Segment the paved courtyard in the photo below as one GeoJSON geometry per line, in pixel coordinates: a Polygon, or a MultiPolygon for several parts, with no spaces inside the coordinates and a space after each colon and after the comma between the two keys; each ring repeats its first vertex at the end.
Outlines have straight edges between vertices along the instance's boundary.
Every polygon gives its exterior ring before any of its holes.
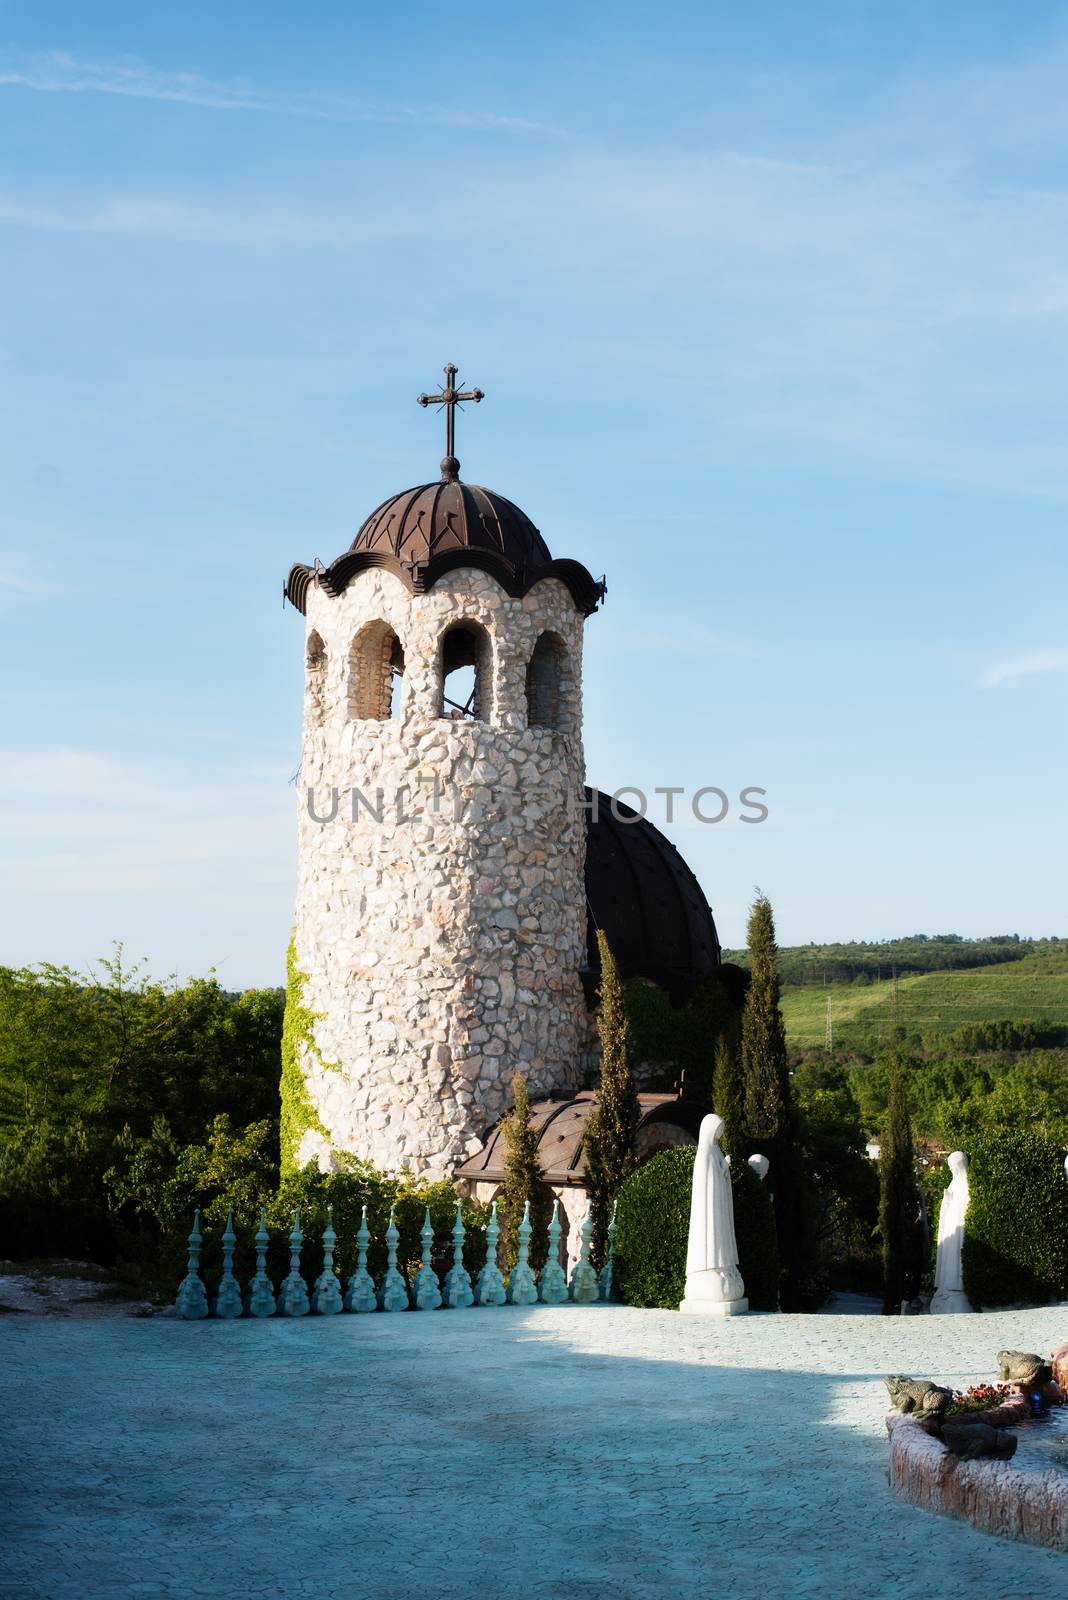
{"type": "Polygon", "coordinates": [[[164,1319],[65,1320],[11,1315],[0,1320],[4,1533],[0,1549],[0,1594],[34,1600],[105,1600],[109,1597],[321,1597],[617,1600],[709,1593],[751,1600],[800,1595],[922,1597],[953,1593],[1044,1600],[1067,1592],[1068,1556],[993,1539],[901,1504],[887,1490],[883,1374],[903,1370],[959,1383],[993,1375],[995,1349],[1007,1345],[1046,1351],[1068,1338],[1068,1308],[953,1318],[755,1317],[719,1322],[617,1308],[566,1307],[191,1325],[164,1319]]]}

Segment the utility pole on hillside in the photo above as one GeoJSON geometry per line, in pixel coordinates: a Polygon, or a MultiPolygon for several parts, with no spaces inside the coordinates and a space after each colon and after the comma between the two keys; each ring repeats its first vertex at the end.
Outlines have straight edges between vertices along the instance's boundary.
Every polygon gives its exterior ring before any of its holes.
{"type": "Polygon", "coordinates": [[[826,1049],[829,1054],[833,1051],[833,1004],[831,995],[827,994],[827,1000],[826,1023],[826,1049]]]}
{"type": "Polygon", "coordinates": [[[898,1023],[898,978],[896,964],[892,969],[891,1012],[891,1023],[892,1029],[896,1030],[898,1023]]]}

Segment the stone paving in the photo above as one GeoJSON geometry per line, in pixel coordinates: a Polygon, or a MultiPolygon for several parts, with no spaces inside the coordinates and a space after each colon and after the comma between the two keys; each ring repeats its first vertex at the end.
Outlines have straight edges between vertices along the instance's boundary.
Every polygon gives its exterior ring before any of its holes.
{"type": "Polygon", "coordinates": [[[991,1538],[903,1505],[888,1492],[884,1373],[908,1371],[959,1384],[994,1375],[994,1351],[1005,1345],[1047,1351],[1068,1337],[1068,1307],[955,1318],[755,1317],[718,1321],[618,1308],[561,1307],[192,1325],[169,1320],[62,1321],[24,1315],[0,1319],[5,1527],[0,1549],[0,1594],[27,1600],[105,1600],[109,1597],[353,1597],[380,1600],[430,1593],[442,1600],[605,1600],[711,1593],[751,1600],[804,1595],[926,1597],[964,1590],[977,1598],[1043,1600],[1068,1593],[1068,1556],[991,1538]]]}

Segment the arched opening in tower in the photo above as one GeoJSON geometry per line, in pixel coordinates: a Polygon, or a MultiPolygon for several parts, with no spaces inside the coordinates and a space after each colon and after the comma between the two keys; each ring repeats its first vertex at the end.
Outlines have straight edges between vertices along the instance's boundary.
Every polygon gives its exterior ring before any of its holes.
{"type": "Polygon", "coordinates": [[[555,633],[545,632],[538,638],[527,667],[526,682],[527,724],[531,727],[564,730],[566,721],[565,684],[567,669],[567,651],[563,640],[555,633]]]}
{"type": "Polygon", "coordinates": [[[442,637],[439,664],[441,701],[439,715],[459,719],[487,720],[489,712],[489,691],[491,672],[491,644],[486,630],[476,623],[465,622],[450,627],[442,637]]]}
{"type": "Polygon", "coordinates": [[[404,649],[394,630],[385,621],[373,621],[362,628],[353,641],[350,656],[349,689],[349,714],[352,719],[385,721],[400,716],[403,702],[404,649]]]}

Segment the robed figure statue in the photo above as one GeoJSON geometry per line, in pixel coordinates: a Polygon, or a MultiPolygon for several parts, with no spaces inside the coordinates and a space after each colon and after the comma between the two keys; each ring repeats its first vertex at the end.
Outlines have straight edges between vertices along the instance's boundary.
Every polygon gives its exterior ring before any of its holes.
{"type": "Polygon", "coordinates": [[[726,1316],[739,1314],[748,1310],[738,1259],[733,1210],[733,1198],[729,1161],[719,1144],[725,1126],[723,1118],[713,1113],[702,1119],[694,1167],[687,1252],[685,1296],[679,1310],[686,1313],[726,1316]]]}
{"type": "Polygon", "coordinates": [[[972,1308],[964,1289],[962,1255],[966,1213],[969,1202],[968,1164],[966,1154],[955,1150],[946,1159],[953,1178],[942,1196],[938,1219],[935,1291],[929,1308],[932,1314],[968,1313],[972,1308]]]}

